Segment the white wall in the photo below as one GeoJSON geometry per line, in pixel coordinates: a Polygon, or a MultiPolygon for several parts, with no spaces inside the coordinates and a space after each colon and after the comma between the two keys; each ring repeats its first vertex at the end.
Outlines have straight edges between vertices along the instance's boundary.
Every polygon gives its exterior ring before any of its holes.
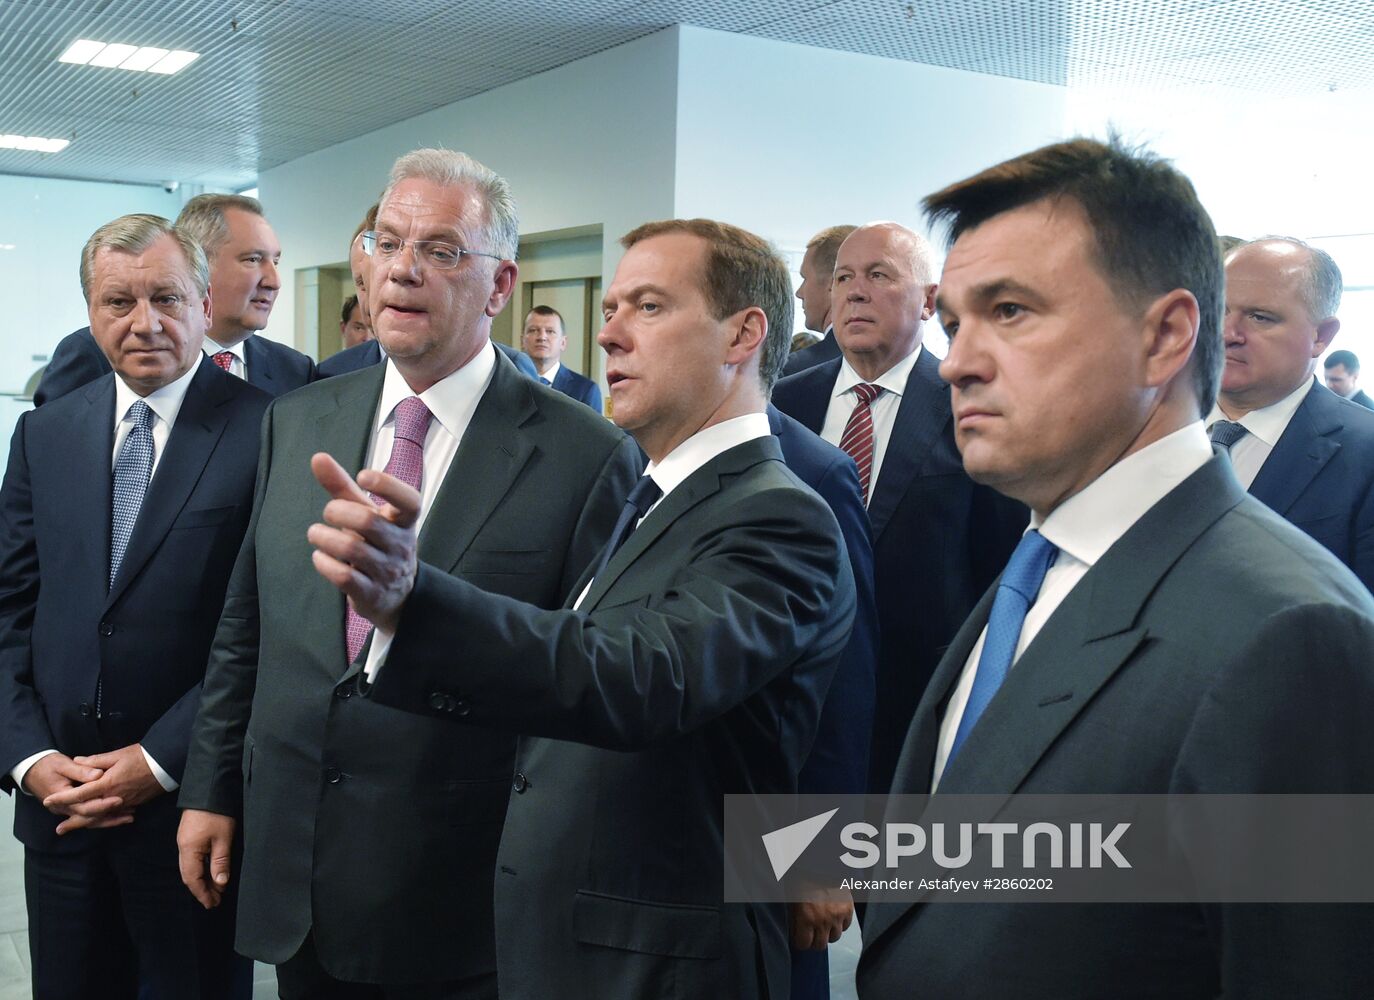
{"type": "MultiPolygon", "coordinates": [[[[147,212],[174,218],[183,204],[181,194],[168,194],[157,188],[5,175],[0,175],[0,300],[6,304],[6,330],[0,341],[0,393],[17,393],[43,362],[34,360],[34,355],[48,355],[62,337],[89,322],[78,278],[80,252],[88,237],[100,226],[126,213],[147,212]]],[[[8,431],[0,427],[7,444],[8,431]]]]}
{"type": "MultiPolygon", "coordinates": [[[[677,76],[677,29],[671,29],[390,126],[264,172],[260,178],[260,197],[282,243],[284,268],[312,267],[346,260],[349,239],[366,209],[378,197],[394,158],[416,147],[438,145],[466,151],[508,179],[521,213],[521,232],[534,233],[600,223],[606,235],[605,263],[609,271],[619,259],[618,236],[642,221],[673,213],[674,128],[677,76]]],[[[285,274],[271,334],[287,340],[295,308],[293,281],[285,274]]]]}

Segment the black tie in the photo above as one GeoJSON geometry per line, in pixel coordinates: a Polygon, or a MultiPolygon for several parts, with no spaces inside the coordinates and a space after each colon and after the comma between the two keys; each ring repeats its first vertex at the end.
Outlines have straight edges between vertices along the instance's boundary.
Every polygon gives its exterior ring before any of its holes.
{"type": "Polygon", "coordinates": [[[639,521],[662,495],[662,491],[650,476],[645,475],[637,482],[628,495],[623,509],[599,561],[593,579],[601,575],[612,557],[631,535],[639,521]]]}
{"type": "Polygon", "coordinates": [[[1211,442],[1221,447],[1229,453],[1232,445],[1238,441],[1248,433],[1247,429],[1238,423],[1222,419],[1215,422],[1212,426],[1209,435],[1211,442]]]}

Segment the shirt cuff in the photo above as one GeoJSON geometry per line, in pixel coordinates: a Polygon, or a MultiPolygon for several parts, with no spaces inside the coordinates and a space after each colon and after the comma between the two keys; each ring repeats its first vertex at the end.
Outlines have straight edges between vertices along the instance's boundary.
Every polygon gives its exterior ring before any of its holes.
{"type": "Polygon", "coordinates": [[[179,782],[172,778],[140,744],[140,750],[151,772],[164,791],[169,792],[175,791],[179,786],[179,782]]]}
{"type": "Polygon", "coordinates": [[[369,683],[375,683],[376,676],[383,665],[390,646],[394,638],[394,633],[383,629],[374,627],[367,659],[364,666],[363,675],[365,680],[369,683]]]}
{"type": "Polygon", "coordinates": [[[10,775],[15,784],[23,794],[32,796],[31,792],[24,788],[23,779],[34,764],[44,757],[59,752],[54,749],[46,749],[30,756],[23,760],[11,770],[10,775]]]}

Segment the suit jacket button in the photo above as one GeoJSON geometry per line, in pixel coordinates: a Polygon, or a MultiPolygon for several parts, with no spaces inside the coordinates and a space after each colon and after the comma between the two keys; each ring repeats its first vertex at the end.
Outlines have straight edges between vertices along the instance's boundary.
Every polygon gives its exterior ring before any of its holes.
{"type": "Polygon", "coordinates": [[[452,711],[457,715],[461,717],[466,717],[470,712],[470,705],[465,699],[459,698],[453,701],[452,711]]]}
{"type": "Polygon", "coordinates": [[[106,637],[111,636],[114,632],[114,626],[108,622],[101,622],[98,627],[99,635],[106,637]]]}
{"type": "Polygon", "coordinates": [[[334,689],[335,697],[341,699],[347,699],[351,697],[354,692],[354,689],[351,682],[345,682],[334,689]]]}
{"type": "Polygon", "coordinates": [[[452,699],[447,695],[441,692],[434,692],[428,697],[428,706],[435,711],[452,711],[452,699]]]}
{"type": "Polygon", "coordinates": [[[325,770],[324,775],[327,781],[332,784],[338,783],[342,780],[343,774],[336,768],[331,766],[325,770]]]}
{"type": "Polygon", "coordinates": [[[521,772],[517,771],[514,776],[513,781],[513,788],[516,793],[523,793],[527,788],[529,783],[525,775],[521,772]]]}
{"type": "Polygon", "coordinates": [[[90,717],[93,713],[92,707],[87,703],[81,703],[78,709],[79,715],[84,718],[90,717]]]}

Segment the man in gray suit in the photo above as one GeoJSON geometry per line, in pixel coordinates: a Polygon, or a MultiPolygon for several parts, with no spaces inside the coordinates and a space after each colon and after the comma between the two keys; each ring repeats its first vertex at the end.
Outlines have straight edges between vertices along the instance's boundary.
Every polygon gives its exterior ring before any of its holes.
{"type": "Polygon", "coordinates": [[[854,614],[854,583],[837,524],[828,507],[785,466],[764,410],[790,340],[791,289],[785,262],[757,236],[710,220],[673,220],[640,227],[622,240],[628,249],[602,304],[607,322],[601,333],[616,423],[632,432],[651,460],[604,551],[571,588],[564,610],[548,611],[490,593],[437,571],[413,545],[417,494],[394,478],[364,472],[360,481],[392,504],[379,513],[335,462],[319,455],[316,472],[335,498],[311,533],[317,566],[393,642],[368,699],[447,720],[462,732],[522,732],[496,877],[497,951],[502,1000],[642,1000],[646,998],[779,998],[788,996],[789,948],[782,904],[724,904],[723,795],[793,792],[854,614]]]}
{"type": "MultiPolygon", "coordinates": [[[[326,497],[309,472],[312,453],[326,450],[350,470],[386,468],[415,486],[421,496],[419,554],[434,571],[542,607],[557,607],[604,540],[640,467],[635,443],[582,405],[537,387],[497,353],[488,339],[492,318],[505,306],[516,278],[517,215],[506,181],[461,153],[420,149],[396,161],[369,246],[370,308],[386,362],[309,385],[269,410],[251,525],[232,579],[212,653],[182,789],[182,877],[205,905],[215,905],[229,878],[229,847],[243,819],[237,948],[276,966],[283,998],[495,997],[492,892],[497,847],[514,769],[515,731],[457,727],[357,697],[354,675],[386,654],[386,644],[311,567],[307,531],[326,497]]],[[[392,650],[388,663],[401,675],[409,669],[405,651],[392,650]]],[[[499,644],[484,652],[509,661],[520,653],[499,644]]]]}
{"type": "MultiPolygon", "coordinates": [[[[1222,364],[1222,273],[1215,233],[1189,182],[1161,160],[1112,145],[1078,139],[1029,153],[929,197],[927,213],[950,224],[950,246],[938,297],[938,313],[952,344],[940,372],[951,385],[958,444],[969,475],[1032,507],[1032,523],[1001,577],[956,636],[919,704],[892,787],[898,793],[1367,793],[1374,785],[1374,756],[1366,751],[1374,693],[1374,604],[1357,579],[1325,550],[1243,492],[1226,457],[1212,452],[1201,419],[1215,395],[1222,364]]],[[[1350,997],[1374,995],[1370,907],[906,902],[880,897],[867,909],[858,989],[864,1000],[918,996],[966,998],[1350,997]]]]}

